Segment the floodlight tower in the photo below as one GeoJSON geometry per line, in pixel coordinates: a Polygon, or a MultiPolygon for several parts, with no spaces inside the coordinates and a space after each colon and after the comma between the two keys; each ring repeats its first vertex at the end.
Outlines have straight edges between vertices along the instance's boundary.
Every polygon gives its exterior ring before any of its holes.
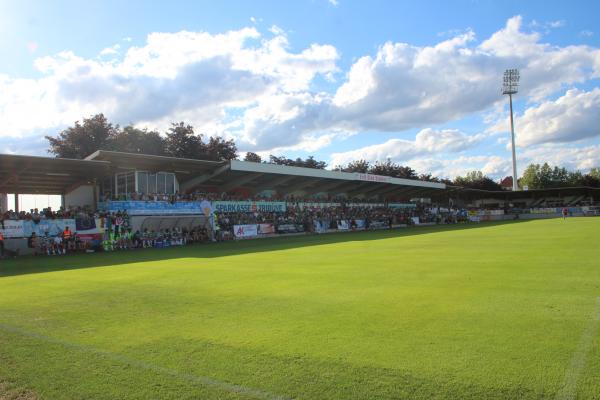
{"type": "Polygon", "coordinates": [[[513,177],[513,191],[518,191],[517,178],[517,172],[516,157],[515,142],[514,125],[513,118],[512,95],[518,93],[518,86],[520,77],[518,69],[507,69],[504,73],[502,92],[503,95],[509,94],[510,116],[510,121],[512,144],[512,155],[513,177]]]}

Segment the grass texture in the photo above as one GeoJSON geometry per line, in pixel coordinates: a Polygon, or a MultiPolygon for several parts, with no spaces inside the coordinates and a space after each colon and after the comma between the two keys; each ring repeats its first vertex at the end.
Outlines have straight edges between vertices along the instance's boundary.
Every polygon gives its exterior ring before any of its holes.
{"type": "Polygon", "coordinates": [[[471,225],[427,227],[400,230],[294,237],[150,250],[0,261],[0,379],[8,396],[17,389],[39,399],[524,399],[600,399],[600,218],[573,218],[471,225]]]}

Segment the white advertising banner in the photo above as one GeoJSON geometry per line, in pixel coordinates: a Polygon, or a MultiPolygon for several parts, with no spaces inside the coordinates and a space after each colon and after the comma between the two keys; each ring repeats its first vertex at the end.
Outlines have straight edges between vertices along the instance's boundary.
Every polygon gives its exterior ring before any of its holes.
{"type": "Polygon", "coordinates": [[[258,235],[258,227],[255,223],[251,225],[234,225],[234,236],[237,238],[243,238],[254,237],[258,235]]]}
{"type": "Polygon", "coordinates": [[[24,236],[24,221],[20,220],[5,220],[0,226],[0,230],[5,238],[9,238],[22,237],[24,236]]]}
{"type": "Polygon", "coordinates": [[[269,223],[265,223],[261,224],[258,224],[258,234],[264,235],[265,234],[274,234],[275,232],[275,227],[273,224],[269,223]]]}
{"type": "Polygon", "coordinates": [[[349,228],[349,224],[347,220],[340,220],[337,222],[337,226],[338,230],[348,230],[349,228]]]}

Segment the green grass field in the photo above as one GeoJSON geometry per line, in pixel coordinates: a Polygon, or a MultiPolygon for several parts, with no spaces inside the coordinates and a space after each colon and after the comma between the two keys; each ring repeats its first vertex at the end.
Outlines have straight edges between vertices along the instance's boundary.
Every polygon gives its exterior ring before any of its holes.
{"type": "Polygon", "coordinates": [[[461,399],[600,399],[600,218],[577,218],[414,229],[285,238],[141,251],[0,261],[0,398],[87,399],[461,399]]]}

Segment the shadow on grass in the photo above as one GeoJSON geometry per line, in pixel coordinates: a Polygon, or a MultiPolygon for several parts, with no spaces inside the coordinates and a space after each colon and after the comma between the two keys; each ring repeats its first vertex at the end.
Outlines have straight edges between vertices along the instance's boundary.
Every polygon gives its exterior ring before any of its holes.
{"type": "Polygon", "coordinates": [[[213,258],[252,253],[285,250],[303,247],[358,241],[369,241],[442,232],[481,229],[502,225],[529,222],[525,220],[504,221],[487,222],[479,224],[462,224],[415,227],[390,230],[366,231],[323,234],[315,234],[266,238],[262,239],[191,245],[183,247],[174,247],[163,249],[150,249],[88,254],[78,254],[63,256],[25,256],[21,258],[0,260],[0,277],[97,267],[183,258],[213,258]]]}

